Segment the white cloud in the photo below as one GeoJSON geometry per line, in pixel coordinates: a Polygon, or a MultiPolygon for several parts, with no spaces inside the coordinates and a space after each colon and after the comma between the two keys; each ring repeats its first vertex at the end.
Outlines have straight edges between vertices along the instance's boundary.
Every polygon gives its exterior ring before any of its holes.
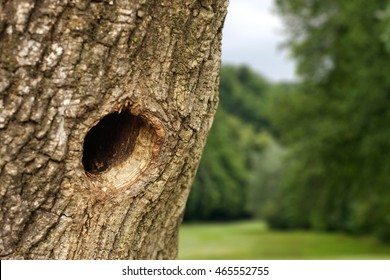
{"type": "Polygon", "coordinates": [[[284,40],[281,35],[282,25],[280,19],[272,13],[272,0],[230,0],[229,9],[223,32],[223,54],[222,58],[224,63],[248,64],[271,80],[291,80],[295,78],[294,71],[294,64],[286,58],[286,53],[278,50],[278,45],[284,40]]]}

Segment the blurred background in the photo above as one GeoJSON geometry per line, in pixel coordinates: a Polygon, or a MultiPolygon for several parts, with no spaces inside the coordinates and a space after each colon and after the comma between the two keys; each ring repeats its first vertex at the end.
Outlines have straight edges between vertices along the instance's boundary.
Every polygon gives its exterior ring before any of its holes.
{"type": "Polygon", "coordinates": [[[390,4],[381,0],[328,1],[302,0],[230,0],[229,12],[225,23],[223,45],[223,62],[220,85],[220,104],[187,205],[180,236],[179,259],[390,259],[390,4]]]}

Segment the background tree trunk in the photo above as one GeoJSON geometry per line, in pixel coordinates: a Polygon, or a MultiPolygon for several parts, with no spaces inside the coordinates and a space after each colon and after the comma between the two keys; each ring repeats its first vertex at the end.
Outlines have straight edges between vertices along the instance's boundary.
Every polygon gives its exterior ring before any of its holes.
{"type": "Polygon", "coordinates": [[[177,256],[178,230],[188,194],[217,105],[218,77],[220,62],[221,31],[228,0],[124,0],[92,1],[17,0],[0,2],[0,231],[0,257],[5,259],[171,259],[177,256]]]}

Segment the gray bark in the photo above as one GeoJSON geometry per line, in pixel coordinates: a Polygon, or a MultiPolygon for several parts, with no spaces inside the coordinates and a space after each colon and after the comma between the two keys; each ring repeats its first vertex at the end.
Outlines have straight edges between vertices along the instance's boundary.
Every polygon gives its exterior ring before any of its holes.
{"type": "Polygon", "coordinates": [[[218,77],[220,62],[221,31],[227,7],[227,0],[120,0],[98,1],[15,0],[0,2],[0,258],[5,259],[171,259],[177,256],[178,230],[188,194],[217,105],[218,77]]]}

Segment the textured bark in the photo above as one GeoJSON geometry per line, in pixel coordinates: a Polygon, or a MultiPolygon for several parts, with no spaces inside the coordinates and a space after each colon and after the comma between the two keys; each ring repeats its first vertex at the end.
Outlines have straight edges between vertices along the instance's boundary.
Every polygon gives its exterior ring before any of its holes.
{"type": "Polygon", "coordinates": [[[227,7],[227,0],[137,0],[81,1],[54,0],[4,1],[0,5],[0,255],[2,259],[170,259],[177,256],[178,230],[188,194],[217,105],[218,75],[220,64],[221,31],[227,7]]]}

